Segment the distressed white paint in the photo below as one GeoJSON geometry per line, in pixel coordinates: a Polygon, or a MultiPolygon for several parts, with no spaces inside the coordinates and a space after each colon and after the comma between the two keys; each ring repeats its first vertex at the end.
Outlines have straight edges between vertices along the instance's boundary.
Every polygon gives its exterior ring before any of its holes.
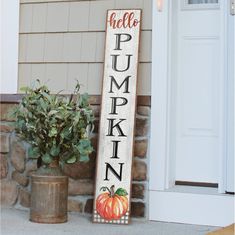
{"type": "Polygon", "coordinates": [[[0,42],[0,93],[17,93],[18,68],[18,52],[19,18],[19,0],[0,0],[0,33],[1,37],[0,42]]]}
{"type": "MultiPolygon", "coordinates": [[[[136,97],[137,74],[138,60],[139,39],[140,29],[140,20],[141,10],[109,10],[107,17],[106,47],[103,83],[101,116],[100,120],[99,143],[97,158],[96,187],[94,205],[94,212],[96,209],[96,198],[104,192],[100,191],[101,187],[110,187],[115,184],[115,190],[122,188],[127,191],[129,204],[128,212],[130,211],[131,171],[132,165],[133,145],[134,125],[135,119],[136,97]],[[110,18],[113,12],[116,14],[116,20],[123,19],[124,13],[134,13],[134,16],[139,22],[136,27],[128,28],[130,27],[113,28],[110,24],[110,18]],[[110,128],[108,119],[115,119],[114,124],[118,123],[122,119],[126,119],[119,124],[125,136],[121,136],[117,129],[118,128],[113,128],[113,136],[107,136],[110,128]],[[129,93],[124,93],[126,83],[119,89],[113,84],[113,93],[110,93],[111,85],[111,79],[110,75],[114,77],[120,87],[127,76],[130,76],[128,88],[129,93]],[[120,54],[118,58],[117,67],[118,70],[124,70],[127,65],[127,55],[132,55],[130,58],[130,65],[127,71],[121,72],[115,71],[113,68],[113,64],[112,55],[117,55],[120,54]],[[123,100],[119,98],[117,102],[120,106],[116,106],[116,114],[111,114],[112,106],[112,97],[124,97],[128,102],[124,105],[121,106],[123,100]],[[121,38],[120,50],[115,50],[117,38],[115,34],[128,34],[132,36],[129,41],[125,35],[121,38]],[[106,177],[106,163],[109,163],[119,175],[121,175],[121,181],[110,169],[108,172],[108,177],[106,177]],[[113,155],[113,141],[120,141],[118,145],[117,158],[111,158],[113,155]],[[120,173],[121,163],[123,163],[122,174],[120,173]]],[[[107,221],[103,220],[97,220],[95,214],[93,221],[97,222],[112,223],[122,223],[122,221],[116,220],[107,221]]],[[[129,222],[129,212],[124,220],[124,224],[129,222]]]]}

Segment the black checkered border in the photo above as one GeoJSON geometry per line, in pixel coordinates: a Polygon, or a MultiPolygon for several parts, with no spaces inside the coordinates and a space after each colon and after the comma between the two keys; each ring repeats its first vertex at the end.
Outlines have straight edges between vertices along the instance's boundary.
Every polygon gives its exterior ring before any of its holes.
{"type": "Polygon", "coordinates": [[[115,220],[106,220],[99,215],[95,209],[94,211],[93,218],[93,222],[97,223],[101,223],[116,224],[128,224],[129,222],[129,211],[125,212],[127,213],[119,219],[115,220]]]}

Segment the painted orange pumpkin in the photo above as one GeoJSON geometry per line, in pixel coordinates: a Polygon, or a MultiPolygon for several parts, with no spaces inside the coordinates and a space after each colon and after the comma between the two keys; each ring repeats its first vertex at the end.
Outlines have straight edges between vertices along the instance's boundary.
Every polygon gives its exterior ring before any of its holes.
{"type": "Polygon", "coordinates": [[[96,202],[96,209],[99,215],[103,218],[107,220],[115,220],[119,219],[124,215],[125,215],[128,209],[128,198],[126,197],[128,194],[126,190],[122,188],[118,188],[115,193],[114,190],[114,184],[110,189],[107,187],[103,187],[99,190],[107,191],[105,190],[109,191],[107,192],[102,193],[97,197],[96,202]]]}

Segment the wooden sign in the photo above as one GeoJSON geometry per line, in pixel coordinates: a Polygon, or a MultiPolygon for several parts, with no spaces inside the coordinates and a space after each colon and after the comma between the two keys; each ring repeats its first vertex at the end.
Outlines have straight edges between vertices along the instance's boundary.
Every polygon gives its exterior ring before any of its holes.
{"type": "Polygon", "coordinates": [[[136,97],[137,74],[140,26],[141,10],[109,10],[107,16],[106,45],[104,71],[100,125],[99,136],[99,143],[97,159],[96,182],[93,217],[93,222],[104,223],[128,224],[130,216],[131,182],[132,173],[131,175],[132,164],[133,148],[134,127],[135,119],[136,97]]]}

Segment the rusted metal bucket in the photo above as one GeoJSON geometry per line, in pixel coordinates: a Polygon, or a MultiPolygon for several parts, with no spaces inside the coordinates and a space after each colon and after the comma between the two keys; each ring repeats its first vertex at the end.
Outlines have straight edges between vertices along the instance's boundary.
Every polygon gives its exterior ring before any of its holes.
{"type": "Polygon", "coordinates": [[[68,181],[68,176],[51,176],[35,175],[37,174],[31,176],[31,200],[30,217],[30,221],[40,223],[62,223],[67,221],[67,215],[68,181]]]}

